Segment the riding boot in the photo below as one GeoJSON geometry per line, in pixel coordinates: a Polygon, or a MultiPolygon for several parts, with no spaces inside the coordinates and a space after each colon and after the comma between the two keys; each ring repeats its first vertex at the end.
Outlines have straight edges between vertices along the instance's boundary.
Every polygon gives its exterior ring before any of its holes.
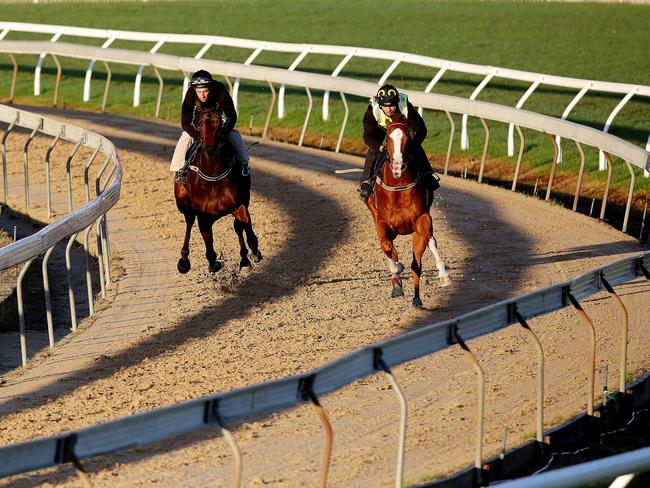
{"type": "Polygon", "coordinates": [[[379,148],[369,148],[365,158],[364,168],[360,180],[360,184],[357,190],[359,193],[359,198],[364,202],[366,202],[373,189],[373,182],[371,175],[372,168],[380,153],[379,148]]]}
{"type": "Polygon", "coordinates": [[[186,160],[182,168],[175,173],[174,181],[177,182],[184,183],[186,179],[187,173],[189,172],[189,168],[190,164],[188,160],[186,160]]]}

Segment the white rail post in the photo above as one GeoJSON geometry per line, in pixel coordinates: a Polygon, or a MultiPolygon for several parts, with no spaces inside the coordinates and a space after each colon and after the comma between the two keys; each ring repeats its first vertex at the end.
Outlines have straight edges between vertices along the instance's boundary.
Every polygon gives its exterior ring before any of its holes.
{"type": "MultiPolygon", "coordinates": [[[[520,109],[537,88],[543,81],[544,76],[541,76],[532,83],[531,85],[518,101],[515,108],[520,109]]],[[[508,127],[507,148],[507,153],[510,157],[514,156],[514,124],[510,123],[508,127]]]]}
{"type": "MultiPolygon", "coordinates": [[[[40,80],[41,72],[45,57],[46,57],[47,53],[41,53],[37,62],[34,75],[34,95],[38,97],[41,93],[41,85],[40,80]]],[[[59,31],[60,32],[55,33],[49,42],[55,42],[62,36],[63,32],[59,31]]]]}
{"type": "MultiPolygon", "coordinates": [[[[278,118],[282,119],[285,115],[284,97],[285,93],[285,86],[286,85],[282,84],[279,89],[278,104],[278,118]]],[[[311,46],[308,45],[296,58],[289,67],[287,71],[294,71],[302,60],[304,59],[311,50],[311,46]]]]}
{"type": "MultiPolygon", "coordinates": [[[[445,63],[438,71],[432,79],[427,86],[424,91],[426,93],[430,93],[433,88],[438,82],[442,77],[448,69],[451,63],[445,63]]],[[[418,107],[418,113],[422,116],[423,114],[423,107],[418,107]]]]}
{"type": "MultiPolygon", "coordinates": [[[[136,107],[140,106],[141,82],[145,66],[146,65],[141,65],[138,70],[135,80],[133,100],[133,106],[136,107]]],[[[156,42],[149,52],[152,54],[157,52],[167,40],[169,37],[165,36],[156,42]]]]}
{"type": "MultiPolygon", "coordinates": [[[[470,94],[469,100],[475,100],[476,98],[493,77],[494,77],[498,70],[496,68],[492,68],[485,78],[481,82],[475,89],[471,95],[470,94]]],[[[464,113],[462,117],[461,128],[461,149],[465,150],[469,148],[469,140],[467,130],[467,125],[468,115],[464,113]]]]}
{"type": "MultiPolygon", "coordinates": [[[[240,83],[240,78],[238,77],[235,81],[233,86],[233,90],[232,97],[235,110],[238,112],[238,94],[240,83]]],[[[266,43],[263,43],[260,47],[256,48],[246,60],[244,63],[246,65],[250,65],[260,53],[265,49],[266,43]]]]}
{"type": "Polygon", "coordinates": [[[51,190],[50,167],[50,157],[52,152],[54,148],[61,138],[65,133],[65,125],[62,125],[59,133],[53,140],[46,150],[45,161],[46,190],[47,208],[47,216],[49,220],[52,216],[51,199],[51,190]]]}
{"type": "MultiPolygon", "coordinates": [[[[90,100],[90,96],[91,86],[90,86],[92,74],[96,61],[94,58],[90,62],[88,67],[86,71],[83,90],[83,102],[87,102],[90,100]]],[[[105,49],[109,47],[113,43],[117,36],[114,36],[109,38],[102,44],[101,48],[105,49]]]]}
{"type": "Polygon", "coordinates": [[[54,340],[53,323],[51,299],[49,284],[49,279],[47,267],[49,259],[55,247],[55,245],[48,249],[44,256],[42,263],[42,273],[44,290],[46,315],[49,343],[49,348],[51,351],[54,347],[54,340]]]}
{"type": "Polygon", "coordinates": [[[68,279],[68,291],[70,311],[72,331],[77,331],[77,324],[76,309],[73,285],[72,281],[71,264],[70,251],[75,239],[76,239],[77,233],[71,235],[66,246],[65,255],[66,267],[68,279]]]}
{"type": "MultiPolygon", "coordinates": [[[[649,134],[645,149],[646,151],[650,151],[650,136],[649,134]]],[[[650,173],[648,170],[644,170],[644,176],[646,177],[650,177],[650,173]]]]}
{"type": "Polygon", "coordinates": [[[383,85],[388,79],[393,72],[401,62],[404,58],[405,56],[403,53],[402,55],[393,61],[392,63],[384,73],[377,83],[379,87],[380,86],[383,85]]]}
{"type": "MultiPolygon", "coordinates": [[[[631,89],[613,110],[609,116],[607,120],[603,129],[603,132],[608,133],[612,123],[615,117],[619,112],[627,103],[638,91],[639,87],[636,86],[631,89]]],[[[603,170],[607,169],[607,165],[604,154],[601,149],[599,152],[599,170],[603,171],[603,170]]]]}
{"type": "MultiPolygon", "coordinates": [[[[568,116],[575,106],[587,92],[592,86],[592,82],[590,80],[578,93],[571,101],[567,106],[562,114],[561,119],[566,120],[568,116]]],[[[556,136],[556,140],[558,147],[558,163],[561,163],[563,160],[562,148],[561,143],[561,136],[556,136]]]]}
{"type": "MultiPolygon", "coordinates": [[[[352,57],[356,54],[356,50],[352,49],[343,59],[337,66],[333,71],[330,76],[333,77],[337,77],[342,70],[352,57]]],[[[329,91],[325,91],[323,96],[322,117],[323,121],[329,121],[329,91]]]]}

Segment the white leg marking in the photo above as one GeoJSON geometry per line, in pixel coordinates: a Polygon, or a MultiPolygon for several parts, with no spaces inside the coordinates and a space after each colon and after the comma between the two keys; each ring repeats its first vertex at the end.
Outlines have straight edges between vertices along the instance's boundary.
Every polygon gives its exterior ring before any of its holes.
{"type": "Polygon", "coordinates": [[[428,246],[434,256],[439,274],[439,278],[441,279],[443,286],[448,286],[451,282],[448,271],[446,269],[445,265],[437,248],[435,239],[432,236],[429,241],[428,246]]]}
{"type": "Polygon", "coordinates": [[[398,261],[394,262],[389,258],[387,258],[388,264],[389,269],[393,277],[397,278],[402,273],[403,269],[403,265],[398,261]]]}

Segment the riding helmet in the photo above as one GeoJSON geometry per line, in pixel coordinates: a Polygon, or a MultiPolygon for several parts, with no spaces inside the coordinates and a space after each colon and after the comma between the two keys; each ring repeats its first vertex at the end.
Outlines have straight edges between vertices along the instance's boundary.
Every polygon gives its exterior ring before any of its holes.
{"type": "Polygon", "coordinates": [[[397,106],[400,99],[399,92],[395,86],[389,84],[385,84],[378,90],[376,95],[375,100],[380,106],[397,106]]]}
{"type": "Polygon", "coordinates": [[[212,82],[214,81],[210,73],[205,70],[199,70],[194,73],[191,78],[190,86],[194,88],[202,88],[209,87],[212,82]]]}

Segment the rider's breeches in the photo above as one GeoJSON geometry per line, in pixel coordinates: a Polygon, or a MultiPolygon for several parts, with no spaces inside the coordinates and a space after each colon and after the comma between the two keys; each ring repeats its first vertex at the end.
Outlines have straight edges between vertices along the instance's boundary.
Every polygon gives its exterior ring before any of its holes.
{"type": "Polygon", "coordinates": [[[178,171],[184,166],[186,153],[193,141],[193,139],[187,132],[183,131],[175,148],[170,166],[170,171],[178,171]]]}
{"type": "MultiPolygon", "coordinates": [[[[170,171],[179,171],[184,166],[186,153],[193,141],[193,139],[187,132],[183,131],[181,135],[174,151],[170,167],[170,171]]],[[[249,159],[246,147],[238,130],[232,130],[227,136],[229,141],[234,149],[237,156],[244,164],[248,164],[249,159]]]]}
{"type": "Polygon", "coordinates": [[[380,153],[378,146],[377,148],[369,148],[369,149],[366,155],[365,160],[363,171],[360,179],[362,182],[370,179],[370,174],[372,170],[372,166],[378,157],[380,153]]]}
{"type": "Polygon", "coordinates": [[[413,144],[410,148],[412,152],[411,156],[416,163],[416,167],[419,169],[417,170],[425,173],[433,171],[425,151],[421,145],[417,144],[413,144]]]}

